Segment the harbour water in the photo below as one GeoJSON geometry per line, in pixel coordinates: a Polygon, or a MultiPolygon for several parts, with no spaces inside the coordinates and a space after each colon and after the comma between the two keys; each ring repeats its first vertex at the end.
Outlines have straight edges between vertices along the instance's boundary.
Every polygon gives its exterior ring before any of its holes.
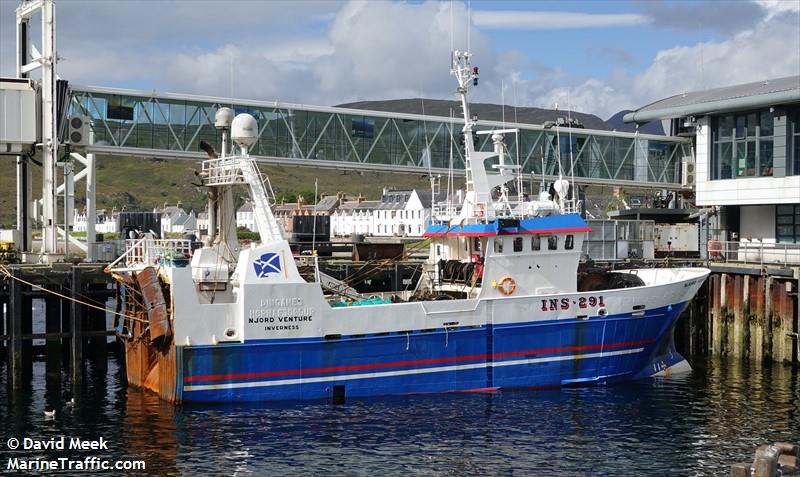
{"type": "Polygon", "coordinates": [[[8,438],[73,436],[88,439],[105,438],[110,449],[95,452],[101,459],[142,459],[148,469],[135,475],[415,475],[426,476],[638,475],[726,476],[732,463],[751,459],[756,445],[778,441],[800,442],[800,391],[797,371],[787,367],[753,365],[725,359],[701,358],[690,375],[603,387],[519,391],[493,394],[451,394],[352,399],[341,405],[319,402],[295,402],[174,407],[158,400],[155,395],[125,386],[119,362],[112,359],[106,368],[88,368],[74,407],[65,404],[72,395],[67,377],[45,374],[44,362],[34,363],[34,377],[26,388],[12,396],[4,381],[0,387],[0,415],[2,472],[11,457],[37,458],[86,457],[86,451],[8,451],[8,438]],[[55,419],[45,419],[44,410],[56,409],[55,419]]]}

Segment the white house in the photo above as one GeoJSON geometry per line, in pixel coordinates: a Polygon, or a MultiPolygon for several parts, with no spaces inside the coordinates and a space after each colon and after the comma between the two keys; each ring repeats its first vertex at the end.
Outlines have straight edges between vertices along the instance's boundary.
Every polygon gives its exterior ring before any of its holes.
{"type": "Polygon", "coordinates": [[[236,224],[237,228],[243,227],[250,231],[256,231],[253,207],[252,202],[246,201],[236,212],[236,224]]]}
{"type": "MultiPolygon", "coordinates": [[[[108,212],[104,209],[102,209],[97,211],[95,226],[95,232],[99,234],[112,233],[117,233],[117,223],[116,218],[118,214],[115,210],[108,212]]],[[[74,232],[87,232],[87,216],[85,211],[79,211],[75,209],[72,223],[74,232]]]]}
{"type": "Polygon", "coordinates": [[[374,229],[374,217],[373,212],[378,205],[380,201],[367,201],[361,196],[355,200],[342,200],[336,209],[331,215],[331,237],[348,237],[354,234],[371,235],[374,229]]]}
{"type": "MultiPolygon", "coordinates": [[[[781,255],[792,258],[785,250],[795,250],[800,264],[800,75],[677,95],[655,102],[625,116],[627,122],[645,122],[655,120],[669,120],[672,135],[694,136],[696,169],[692,170],[691,157],[684,165],[684,183],[696,183],[696,205],[705,207],[714,206],[717,210],[714,227],[724,230],[727,239],[738,243],[737,250],[771,249],[782,250],[781,255]]],[[[774,261],[776,254],[770,251],[765,261],[774,261]]]]}
{"type": "Polygon", "coordinates": [[[396,190],[384,189],[380,201],[365,201],[362,196],[353,201],[343,201],[331,217],[331,235],[342,237],[357,234],[380,237],[421,237],[424,233],[426,226],[431,214],[431,193],[410,189],[396,190]]]}
{"type": "Polygon", "coordinates": [[[208,211],[202,211],[197,214],[196,220],[196,224],[198,235],[204,234],[208,234],[209,222],[208,211]]]}
{"type": "Polygon", "coordinates": [[[374,218],[374,226],[371,235],[376,236],[404,236],[419,237],[423,235],[426,223],[430,215],[430,204],[424,205],[417,190],[394,190],[384,189],[381,200],[373,212],[374,218]]]}
{"type": "Polygon", "coordinates": [[[196,214],[192,211],[188,213],[182,208],[181,201],[175,206],[168,206],[166,203],[163,208],[154,210],[154,212],[161,214],[161,233],[163,238],[170,233],[196,233],[198,229],[197,226],[196,214]]]}

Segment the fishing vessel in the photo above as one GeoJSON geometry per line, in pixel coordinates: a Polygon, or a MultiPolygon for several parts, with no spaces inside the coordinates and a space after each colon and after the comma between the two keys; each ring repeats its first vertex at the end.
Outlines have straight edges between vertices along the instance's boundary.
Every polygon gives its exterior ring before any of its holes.
{"type": "Polygon", "coordinates": [[[224,132],[220,154],[207,144],[200,177],[208,191],[209,237],[198,247],[190,241],[158,239],[148,234],[130,241],[128,250],[107,269],[121,285],[117,309],[124,317],[117,330],[125,342],[127,382],[156,391],[163,399],[176,403],[317,399],[409,393],[483,391],[612,383],[691,369],[674,347],[672,334],[677,319],[710,272],[701,268],[662,268],[590,273],[578,272],[583,240],[590,229],[578,213],[579,205],[568,180],[561,178],[532,201],[521,195],[519,166],[511,162],[503,140],[510,130],[478,131],[491,136],[494,151],[476,151],[472,133],[477,124],[470,114],[467,92],[479,75],[468,52],[453,52],[452,65],[462,103],[466,182],[461,202],[438,205],[426,232],[431,252],[416,287],[389,300],[359,295],[346,284],[322,273],[314,256],[295,258],[271,209],[267,186],[248,150],[257,138],[258,125],[252,116],[219,109],[215,125],[224,132]],[[261,242],[240,247],[234,223],[234,188],[248,189],[261,242]],[[299,272],[300,258],[314,270],[310,280],[299,272]]]}

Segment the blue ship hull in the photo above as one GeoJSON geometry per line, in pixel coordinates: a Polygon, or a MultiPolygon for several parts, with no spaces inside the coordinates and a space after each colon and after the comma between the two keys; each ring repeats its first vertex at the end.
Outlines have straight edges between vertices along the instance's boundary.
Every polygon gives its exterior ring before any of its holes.
{"type": "Polygon", "coordinates": [[[335,395],[351,397],[396,394],[465,391],[487,391],[520,388],[602,384],[647,377],[684,359],[674,350],[671,331],[686,302],[647,311],[644,316],[629,313],[588,319],[528,322],[497,326],[463,327],[456,329],[419,330],[367,336],[343,336],[336,339],[270,340],[211,346],[177,347],[179,372],[177,378],[177,399],[184,402],[215,402],[320,399],[331,398],[335,395]]]}

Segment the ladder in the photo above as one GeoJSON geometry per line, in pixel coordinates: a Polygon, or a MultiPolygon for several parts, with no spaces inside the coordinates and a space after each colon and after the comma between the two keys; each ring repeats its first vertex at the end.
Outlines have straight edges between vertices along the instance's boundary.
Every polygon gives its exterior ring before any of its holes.
{"type": "Polygon", "coordinates": [[[257,167],[255,160],[248,156],[240,158],[239,165],[244,182],[248,184],[254,204],[254,215],[256,227],[260,235],[261,241],[263,243],[278,241],[283,239],[281,227],[280,227],[271,211],[269,202],[261,174],[257,167]]]}

